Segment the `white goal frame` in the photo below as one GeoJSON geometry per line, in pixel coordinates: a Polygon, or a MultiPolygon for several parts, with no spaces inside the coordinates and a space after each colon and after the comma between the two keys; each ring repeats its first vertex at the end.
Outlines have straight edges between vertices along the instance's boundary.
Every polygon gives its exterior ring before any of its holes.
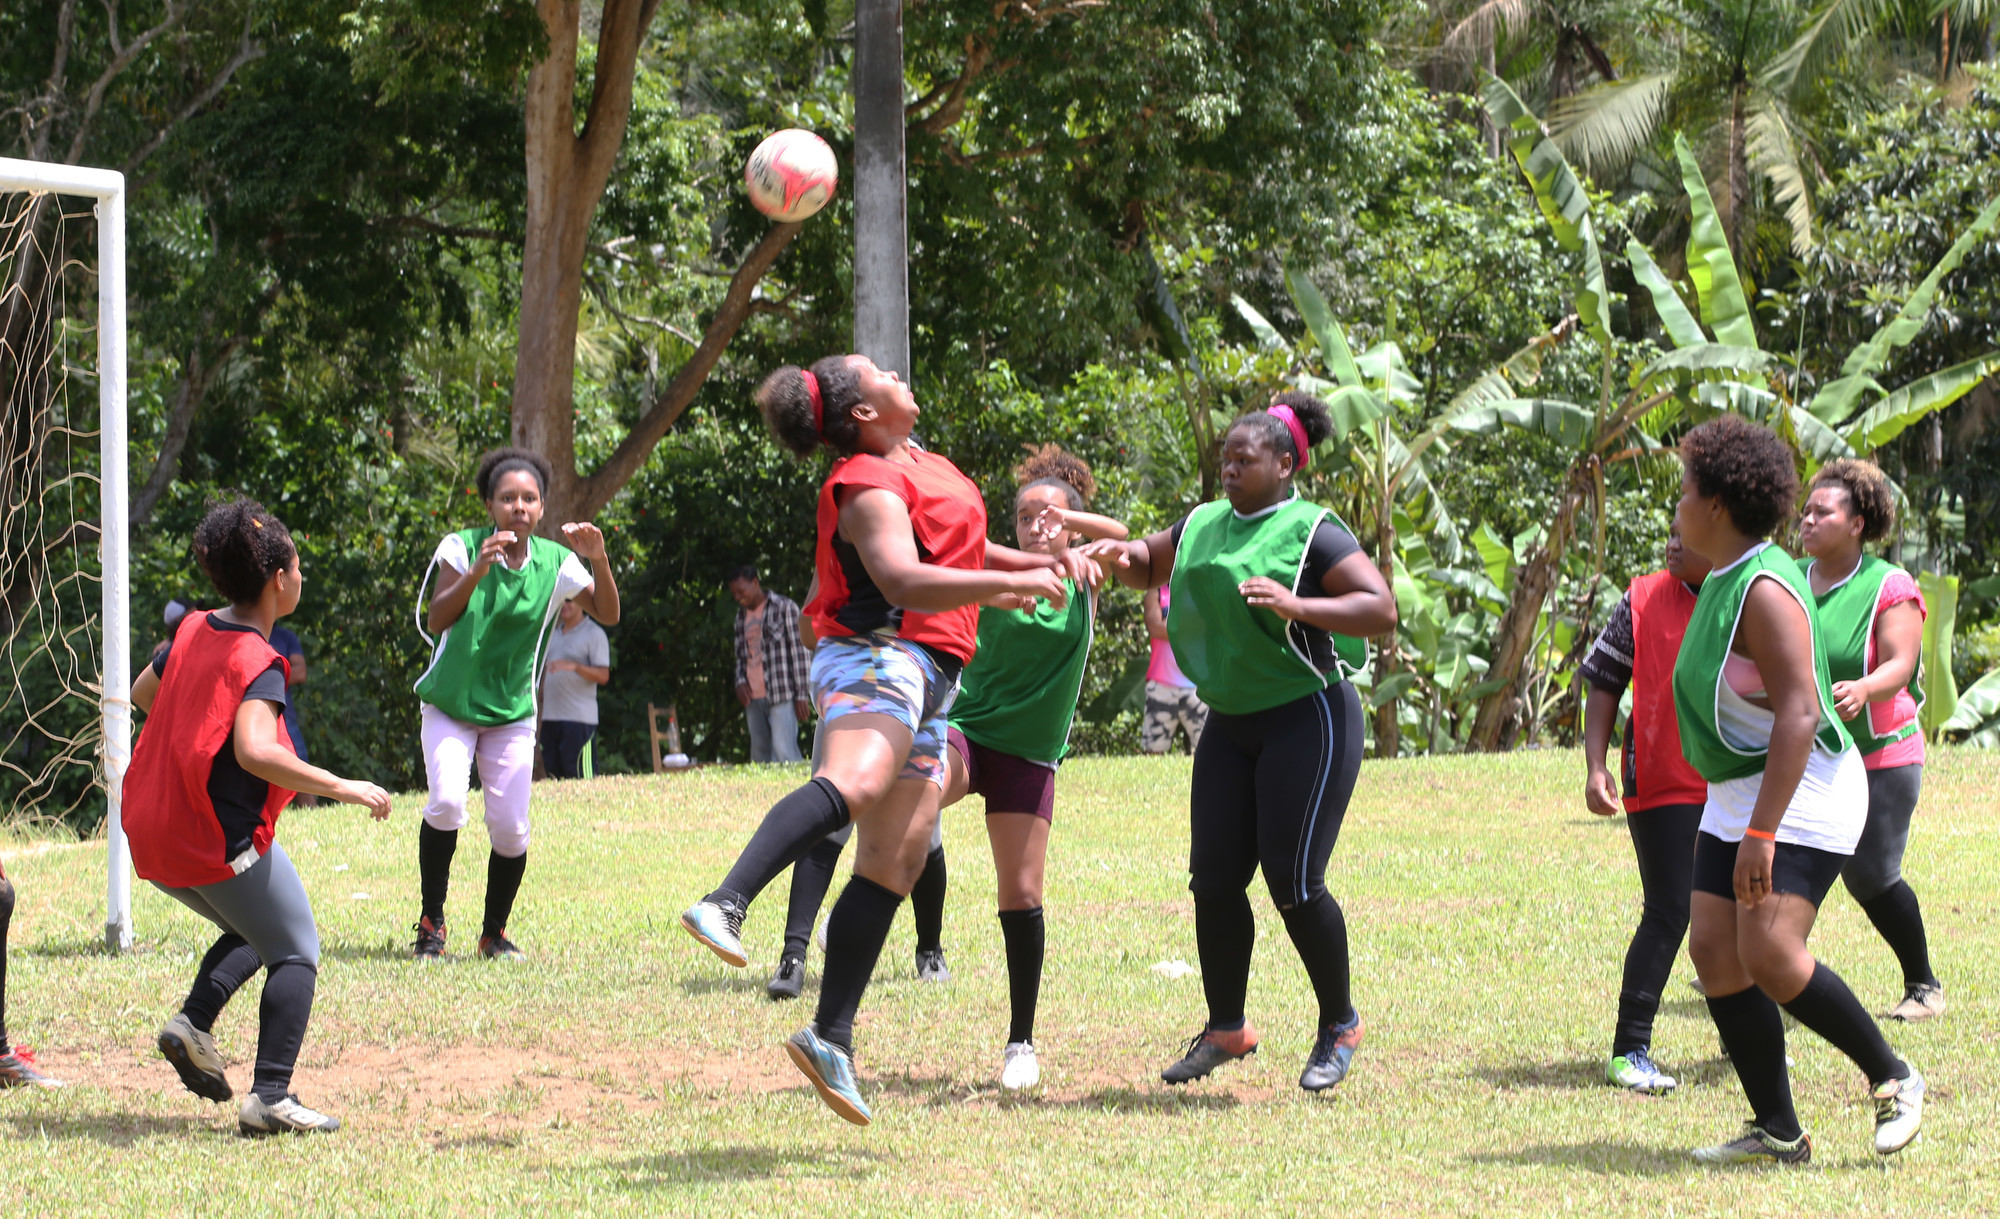
{"type": "Polygon", "coordinates": [[[127,354],[125,272],[125,175],[111,170],[0,158],[0,191],[48,193],[95,198],[98,227],[98,355],[100,459],[100,531],[102,662],[100,693],[102,779],[106,797],[107,874],[106,947],[117,953],[132,948],[130,849],[122,826],[122,786],[131,754],[128,492],[127,354]]]}

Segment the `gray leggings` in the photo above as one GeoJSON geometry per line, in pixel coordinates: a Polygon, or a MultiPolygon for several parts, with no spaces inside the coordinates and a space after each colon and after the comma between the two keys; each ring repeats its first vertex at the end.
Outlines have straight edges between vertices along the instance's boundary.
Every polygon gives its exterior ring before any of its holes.
{"type": "Polygon", "coordinates": [[[316,968],[319,960],[319,939],[309,899],[297,872],[282,848],[275,842],[255,865],[231,879],[198,887],[178,888],[155,884],[159,889],[227,933],[237,935],[254,948],[266,968],[297,960],[316,968]]]}
{"type": "Polygon", "coordinates": [[[1866,903],[1890,890],[1902,879],[1901,865],[1908,841],[1911,820],[1921,792],[1922,763],[1868,772],[1869,809],[1863,833],[1842,875],[1847,890],[1859,902],[1866,903]]]}

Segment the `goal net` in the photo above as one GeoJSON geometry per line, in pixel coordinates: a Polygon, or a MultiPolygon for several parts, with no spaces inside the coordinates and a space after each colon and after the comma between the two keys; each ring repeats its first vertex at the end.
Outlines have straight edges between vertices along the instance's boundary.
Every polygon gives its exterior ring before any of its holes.
{"type": "Polygon", "coordinates": [[[0,455],[0,816],[11,822],[61,823],[86,832],[103,825],[110,844],[105,939],[114,950],[131,946],[130,871],[118,800],[130,749],[124,307],[122,174],[0,158],[0,455]]]}

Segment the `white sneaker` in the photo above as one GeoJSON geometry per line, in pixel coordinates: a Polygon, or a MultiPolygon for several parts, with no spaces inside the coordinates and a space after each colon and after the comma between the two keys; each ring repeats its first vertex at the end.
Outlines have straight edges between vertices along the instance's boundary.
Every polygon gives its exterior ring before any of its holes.
{"type": "Polygon", "coordinates": [[[1033,1044],[1028,1042],[1011,1042],[1005,1046],[1003,1068],[1000,1079],[1002,1088],[1011,1091],[1023,1091],[1037,1088],[1040,1083],[1040,1070],[1036,1050],[1033,1044]]]}
{"type": "Polygon", "coordinates": [[[162,1029],[156,1043],[162,1055],[175,1069],[185,1087],[195,1095],[220,1103],[232,1099],[233,1093],[224,1070],[225,1065],[216,1048],[212,1036],[194,1027],[184,1013],[176,1013],[162,1029]]]}
{"type": "Polygon", "coordinates": [[[286,1133],[334,1132],[341,1127],[337,1118],[313,1110],[300,1103],[295,1095],[288,1095],[274,1103],[266,1103],[253,1093],[246,1097],[239,1113],[239,1132],[245,1137],[258,1137],[286,1133]]]}
{"type": "Polygon", "coordinates": [[[1921,1076],[1914,1068],[1906,1079],[1888,1081],[1873,1091],[1876,1108],[1876,1124],[1874,1136],[1874,1150],[1878,1155],[1887,1156],[1902,1150],[1917,1138],[1920,1131],[1926,1086],[1921,1076]]]}

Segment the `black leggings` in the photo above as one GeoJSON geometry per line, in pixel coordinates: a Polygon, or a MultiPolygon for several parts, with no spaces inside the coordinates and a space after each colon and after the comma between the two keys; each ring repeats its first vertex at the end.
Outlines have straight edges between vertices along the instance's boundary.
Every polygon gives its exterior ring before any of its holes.
{"type": "Polygon", "coordinates": [[[1689,926],[1695,844],[1703,810],[1702,804],[1677,804],[1630,812],[1626,818],[1636,856],[1643,890],[1642,915],[1626,953],[1612,1051],[1615,1056],[1650,1049],[1653,1022],[1676,957],[1689,926]]]}
{"type": "Polygon", "coordinates": [[[1327,1025],[1343,1023],[1352,1016],[1346,931],[1342,912],[1324,887],[1324,873],[1356,780],[1363,747],[1363,717],[1357,693],[1345,681],[1300,700],[1244,716],[1212,711],[1194,756],[1191,801],[1190,889],[1195,899],[1197,939],[1211,1027],[1240,1027],[1255,928],[1245,890],[1259,869],[1309,973],[1327,1025]]]}

